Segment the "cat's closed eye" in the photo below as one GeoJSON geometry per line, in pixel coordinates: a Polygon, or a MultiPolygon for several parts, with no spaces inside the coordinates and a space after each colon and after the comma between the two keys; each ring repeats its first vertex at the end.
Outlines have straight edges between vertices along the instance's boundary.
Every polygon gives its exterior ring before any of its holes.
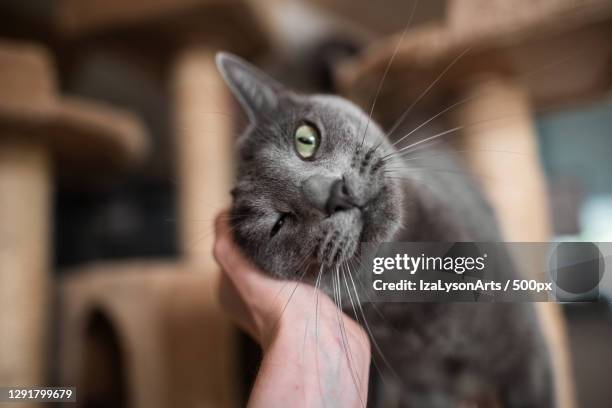
{"type": "Polygon", "coordinates": [[[315,126],[308,124],[302,124],[295,130],[294,140],[295,148],[298,155],[303,159],[312,159],[320,144],[320,135],[318,130],[315,126]]]}
{"type": "Polygon", "coordinates": [[[288,215],[287,213],[281,213],[278,219],[271,230],[270,234],[270,238],[274,237],[280,230],[284,224],[288,215]]]}

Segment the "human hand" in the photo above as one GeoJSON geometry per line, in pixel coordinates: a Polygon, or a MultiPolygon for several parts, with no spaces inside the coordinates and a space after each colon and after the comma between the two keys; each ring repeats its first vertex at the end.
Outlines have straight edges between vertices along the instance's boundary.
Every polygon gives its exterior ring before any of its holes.
{"type": "Polygon", "coordinates": [[[216,234],[214,255],[222,270],[220,289],[221,305],[236,324],[251,335],[264,349],[264,358],[249,400],[249,407],[324,406],[331,402],[343,406],[364,406],[367,399],[369,370],[371,355],[369,340],[361,325],[340,311],[329,297],[308,284],[274,279],[266,275],[245,258],[233,241],[225,212],[217,217],[215,225],[216,234]],[[354,387],[355,392],[342,392],[348,387],[354,387]]]}

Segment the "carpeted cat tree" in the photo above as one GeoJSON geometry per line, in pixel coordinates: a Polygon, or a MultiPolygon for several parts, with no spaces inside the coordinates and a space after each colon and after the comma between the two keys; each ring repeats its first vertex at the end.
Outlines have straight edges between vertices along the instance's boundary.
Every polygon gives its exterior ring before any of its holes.
{"type": "MultiPolygon", "coordinates": [[[[414,101],[419,102],[410,113],[425,112],[424,120],[437,114],[435,123],[444,123],[441,129],[462,128],[445,138],[460,152],[491,200],[507,240],[521,242],[533,241],[547,242],[550,238],[547,194],[540,164],[533,118],[534,112],[547,111],[600,98],[610,90],[612,54],[612,3],[604,0],[571,1],[567,0],[513,1],[495,0],[448,0],[444,23],[414,28],[403,37],[399,34],[374,44],[359,58],[340,67],[336,74],[346,95],[368,110],[392,55],[396,53],[377,101],[374,116],[388,129],[414,101]]],[[[555,304],[542,304],[543,321],[554,355],[558,375],[558,395],[563,407],[573,406],[574,399],[563,323],[555,304]]],[[[411,116],[408,121],[415,127],[422,123],[411,116]]]]}
{"type": "Polygon", "coordinates": [[[75,187],[105,182],[138,163],[146,154],[148,146],[141,122],[131,114],[90,101],[65,97],[59,94],[55,80],[55,71],[49,54],[41,47],[27,43],[2,41],[0,45],[0,331],[0,383],[4,386],[43,386],[48,384],[50,338],[49,329],[55,316],[50,313],[52,286],[50,266],[52,201],[55,182],[59,179],[75,187]]]}

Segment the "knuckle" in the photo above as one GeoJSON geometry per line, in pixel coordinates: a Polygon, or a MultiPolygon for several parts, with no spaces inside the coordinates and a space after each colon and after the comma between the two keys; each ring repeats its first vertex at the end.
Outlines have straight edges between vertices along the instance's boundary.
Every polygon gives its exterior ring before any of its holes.
{"type": "Polygon", "coordinates": [[[218,262],[227,265],[231,261],[233,249],[232,242],[227,236],[224,235],[219,237],[215,242],[213,249],[213,254],[215,258],[218,262]]]}

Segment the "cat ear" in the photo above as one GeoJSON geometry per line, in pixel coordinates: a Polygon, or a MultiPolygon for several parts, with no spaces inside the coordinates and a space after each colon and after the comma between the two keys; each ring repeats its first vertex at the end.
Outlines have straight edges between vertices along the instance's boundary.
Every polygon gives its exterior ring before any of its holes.
{"type": "Polygon", "coordinates": [[[252,122],[256,122],[258,117],[274,111],[279,106],[279,94],[284,89],[282,85],[249,63],[234,55],[225,52],[221,52],[216,55],[216,62],[218,69],[233,93],[238,100],[252,122]]]}

